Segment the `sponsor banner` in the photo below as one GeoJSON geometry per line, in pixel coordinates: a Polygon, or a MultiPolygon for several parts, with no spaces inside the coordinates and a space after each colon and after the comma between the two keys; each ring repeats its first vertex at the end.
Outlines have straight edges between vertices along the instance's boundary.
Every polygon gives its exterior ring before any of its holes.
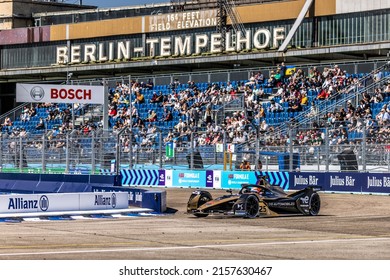
{"type": "Polygon", "coordinates": [[[325,183],[325,187],[322,189],[328,191],[353,192],[361,192],[362,188],[362,183],[364,182],[363,178],[367,176],[366,174],[352,173],[337,173],[333,172],[331,173],[327,173],[325,174],[327,182],[325,183]]]}
{"type": "Polygon", "coordinates": [[[213,172],[212,170],[206,170],[206,187],[209,188],[213,188],[214,179],[213,172]]]}
{"type": "Polygon", "coordinates": [[[130,205],[138,207],[143,207],[143,195],[146,190],[138,189],[128,189],[128,201],[129,205],[130,205]]]}
{"type": "Polygon", "coordinates": [[[268,182],[272,185],[276,185],[281,187],[286,190],[288,190],[290,186],[289,185],[289,173],[287,172],[273,172],[255,171],[256,178],[256,182],[253,183],[258,183],[261,177],[266,176],[268,177],[268,182]]]}
{"type": "Polygon", "coordinates": [[[206,185],[206,171],[199,171],[173,170],[172,185],[174,187],[200,187],[204,188],[206,185]]]}
{"type": "Polygon", "coordinates": [[[213,171],[213,188],[222,188],[222,184],[221,186],[222,180],[222,171],[218,170],[219,171],[213,171]]]}
{"type": "Polygon", "coordinates": [[[301,189],[309,185],[317,185],[321,187],[323,191],[340,192],[354,192],[358,193],[362,192],[371,193],[390,193],[390,175],[387,173],[358,173],[354,172],[348,173],[341,172],[319,173],[314,173],[294,172],[290,174],[290,189],[301,189]]]}
{"type": "Polygon", "coordinates": [[[123,209],[128,208],[128,198],[126,193],[122,192],[104,192],[100,193],[94,193],[93,195],[89,194],[81,193],[80,196],[80,210],[97,210],[108,209],[106,210],[113,209],[123,209]]]}
{"type": "Polygon", "coordinates": [[[166,181],[165,170],[159,170],[158,172],[159,176],[158,185],[160,186],[164,186],[166,185],[166,181]]]}
{"type": "Polygon", "coordinates": [[[23,213],[38,212],[61,211],[66,211],[79,210],[79,194],[59,194],[55,195],[51,194],[35,194],[27,195],[22,194],[18,195],[0,195],[0,213],[23,213]]]}
{"type": "Polygon", "coordinates": [[[165,170],[165,186],[170,187],[174,186],[173,185],[173,170],[165,170]]]}
{"type": "Polygon", "coordinates": [[[47,103],[45,102],[54,103],[77,103],[100,104],[104,104],[104,86],[94,86],[72,85],[61,85],[39,84],[22,84],[18,83],[16,87],[16,102],[32,102],[47,103]]]}
{"type": "Polygon", "coordinates": [[[170,142],[166,144],[166,157],[169,158],[174,158],[175,154],[174,152],[175,150],[174,145],[176,144],[172,142],[170,142]]]}
{"type": "Polygon", "coordinates": [[[0,195],[0,213],[23,213],[46,212],[69,211],[92,210],[115,209],[119,209],[128,208],[127,193],[121,193],[70,193],[48,194],[26,194],[4,195],[0,195]]]}
{"type": "Polygon", "coordinates": [[[257,179],[256,175],[254,171],[236,171],[238,172],[224,171],[226,172],[222,172],[222,188],[227,189],[231,189],[229,188],[236,189],[240,189],[242,184],[255,184],[257,180],[257,179]]]}
{"type": "Polygon", "coordinates": [[[289,174],[289,189],[296,190],[298,190],[307,187],[308,185],[317,186],[321,186],[323,191],[326,185],[327,186],[328,177],[326,173],[312,173],[296,172],[292,172],[290,173],[289,174]]]}
{"type": "Polygon", "coordinates": [[[364,185],[361,192],[380,193],[390,193],[390,174],[388,173],[374,173],[376,174],[367,173],[362,179],[364,183],[364,185]]]}
{"type": "Polygon", "coordinates": [[[108,195],[113,192],[117,192],[124,193],[125,197],[123,198],[128,206],[132,206],[144,208],[152,209],[157,212],[164,212],[166,209],[166,190],[152,190],[136,188],[124,187],[119,187],[97,186],[93,186],[92,189],[93,191],[104,192],[108,195]]]}
{"type": "Polygon", "coordinates": [[[125,186],[157,186],[159,185],[160,175],[161,175],[158,170],[145,170],[141,169],[139,170],[135,170],[123,169],[125,170],[121,170],[122,180],[122,185],[125,186]]]}

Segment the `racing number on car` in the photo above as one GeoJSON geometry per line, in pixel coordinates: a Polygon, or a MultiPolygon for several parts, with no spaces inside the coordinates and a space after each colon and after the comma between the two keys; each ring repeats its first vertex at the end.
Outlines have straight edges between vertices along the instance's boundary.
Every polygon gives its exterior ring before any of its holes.
{"type": "Polygon", "coordinates": [[[260,201],[259,204],[259,213],[267,213],[267,206],[263,203],[265,202],[260,201]]]}

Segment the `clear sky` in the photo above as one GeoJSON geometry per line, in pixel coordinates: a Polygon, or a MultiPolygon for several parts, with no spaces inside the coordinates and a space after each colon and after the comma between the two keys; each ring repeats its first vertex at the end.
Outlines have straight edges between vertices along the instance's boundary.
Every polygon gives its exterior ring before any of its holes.
{"type": "Polygon", "coordinates": [[[113,1],[105,0],[84,0],[82,1],[83,5],[92,5],[100,7],[113,7],[126,6],[141,5],[145,4],[162,3],[170,3],[170,0],[111,0],[113,1]]]}

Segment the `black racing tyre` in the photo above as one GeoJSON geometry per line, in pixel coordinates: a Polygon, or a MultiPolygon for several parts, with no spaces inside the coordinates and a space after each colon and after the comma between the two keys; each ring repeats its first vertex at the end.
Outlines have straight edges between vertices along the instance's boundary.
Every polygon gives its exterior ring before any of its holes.
{"type": "MultiPolygon", "coordinates": [[[[207,192],[202,192],[198,201],[197,207],[199,208],[199,207],[207,202],[212,200],[212,196],[207,192]]],[[[194,213],[194,216],[199,217],[206,217],[210,214],[206,213],[194,213]]]]}
{"type": "Polygon", "coordinates": [[[258,215],[259,211],[259,203],[258,198],[254,195],[250,195],[246,197],[245,204],[245,209],[246,213],[245,217],[248,218],[254,218],[258,215]]]}
{"type": "Polygon", "coordinates": [[[321,203],[320,196],[319,197],[318,193],[313,193],[311,196],[309,203],[309,215],[314,216],[318,215],[320,210],[321,203]]]}
{"type": "Polygon", "coordinates": [[[194,217],[195,216],[199,218],[206,217],[210,214],[206,213],[194,213],[194,217]]]}
{"type": "Polygon", "coordinates": [[[200,198],[199,198],[197,207],[199,208],[199,207],[207,202],[212,200],[212,196],[207,192],[203,192],[200,194],[200,198]]]}

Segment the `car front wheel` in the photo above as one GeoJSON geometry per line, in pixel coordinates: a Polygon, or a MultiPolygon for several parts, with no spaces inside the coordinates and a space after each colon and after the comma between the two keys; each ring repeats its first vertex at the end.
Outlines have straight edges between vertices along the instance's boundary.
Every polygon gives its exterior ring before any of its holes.
{"type": "Polygon", "coordinates": [[[258,215],[259,211],[259,203],[258,198],[254,195],[250,195],[246,198],[245,203],[245,209],[246,213],[245,217],[248,218],[254,218],[258,215]]]}

